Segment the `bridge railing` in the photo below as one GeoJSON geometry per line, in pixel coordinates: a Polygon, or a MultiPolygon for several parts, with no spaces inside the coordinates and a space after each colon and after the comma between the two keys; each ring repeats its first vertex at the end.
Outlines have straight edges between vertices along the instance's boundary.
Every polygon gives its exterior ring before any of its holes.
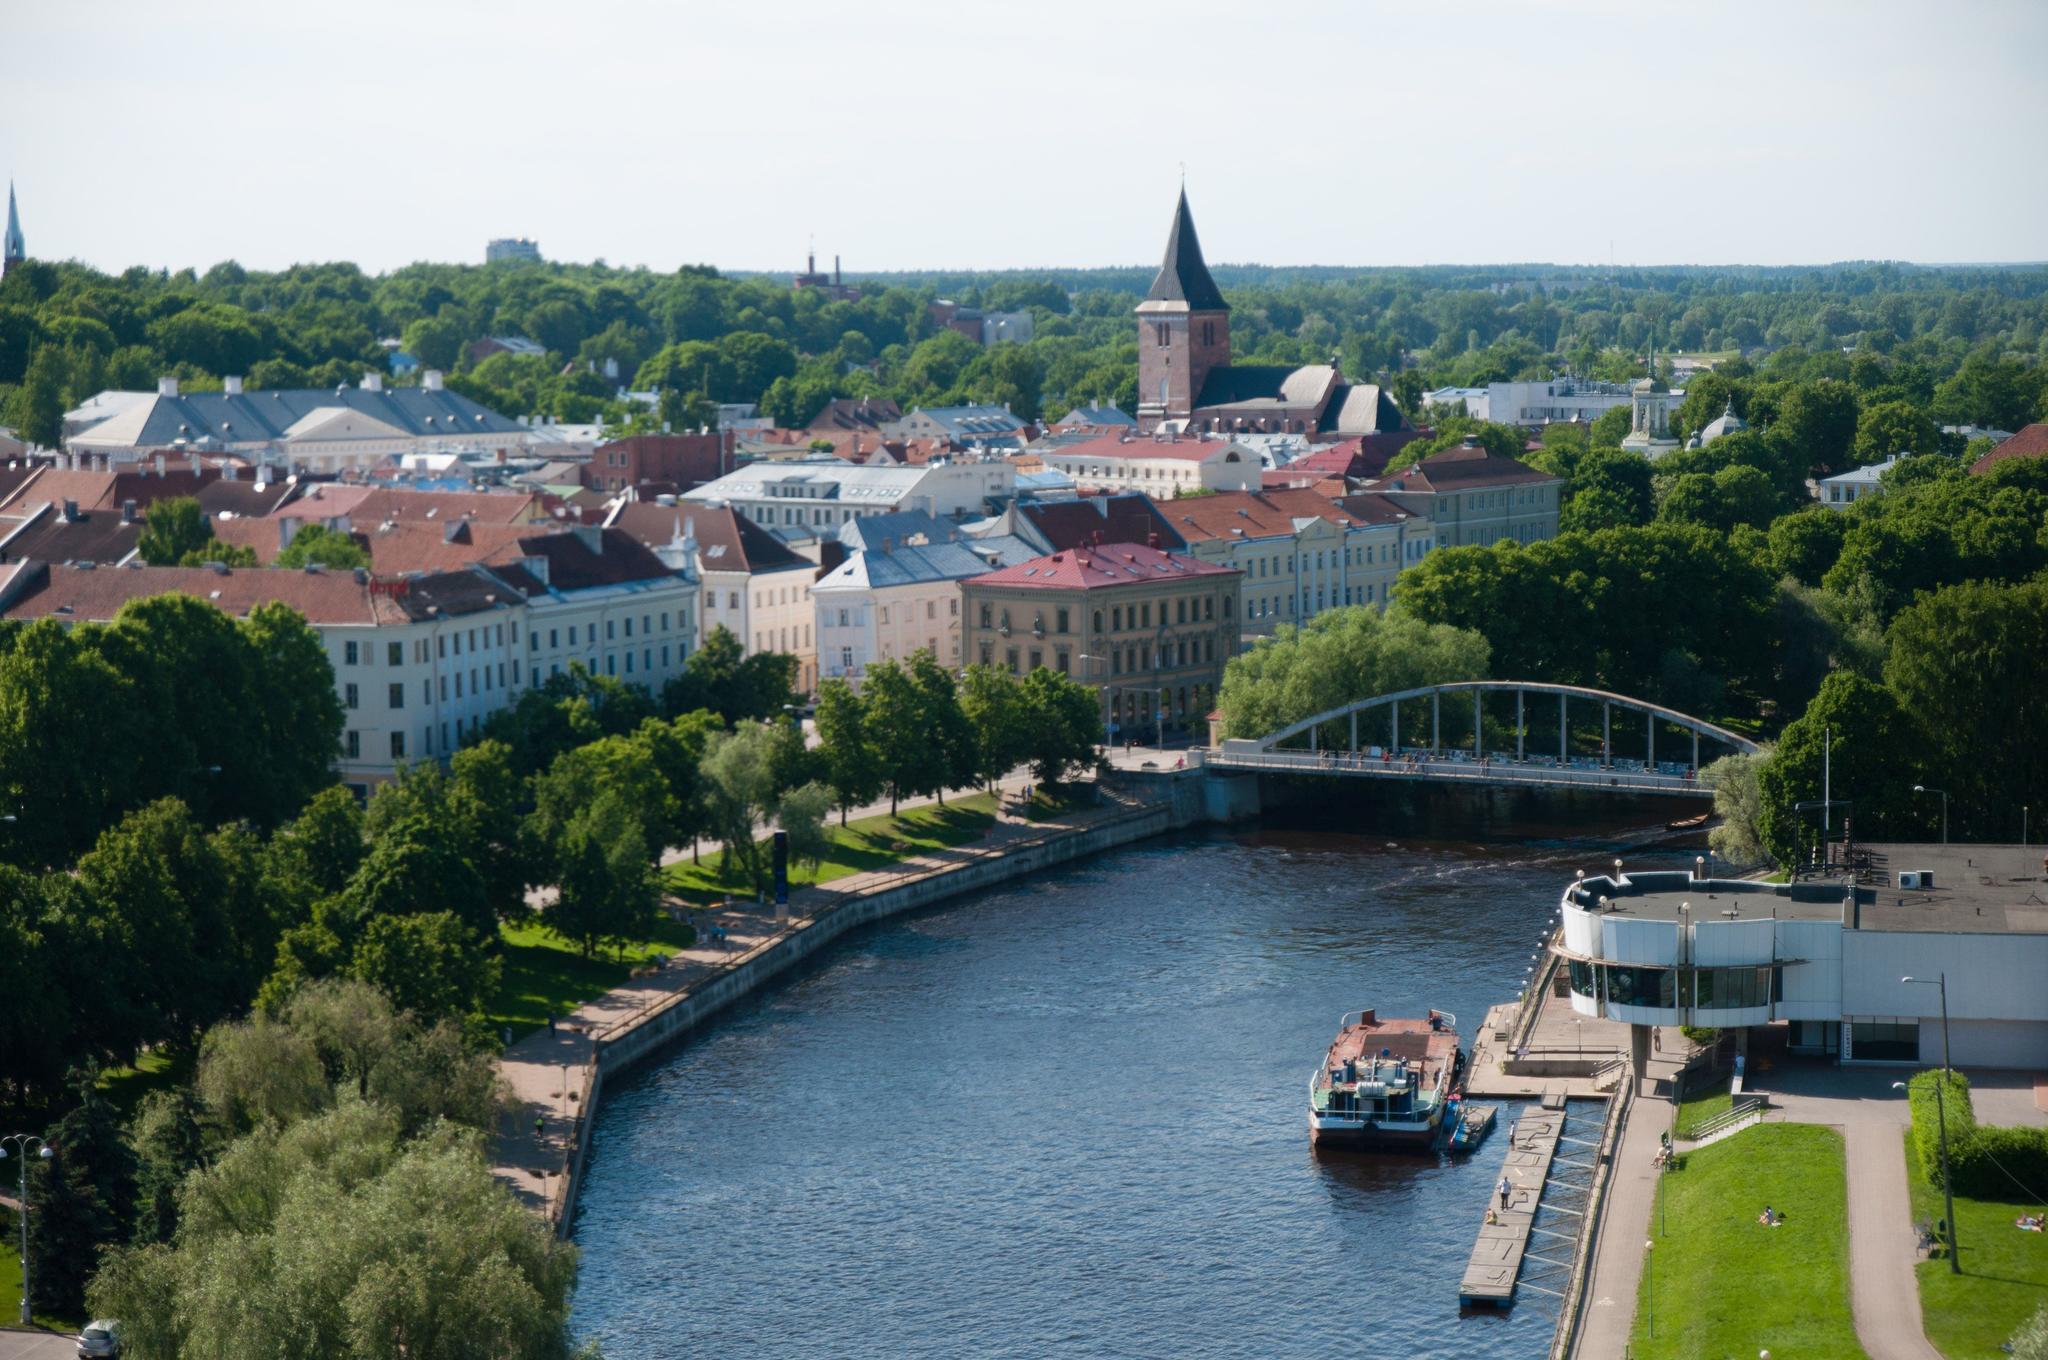
{"type": "Polygon", "coordinates": [[[1255,752],[1220,750],[1206,753],[1205,763],[1237,769],[1261,769],[1390,778],[1411,778],[1493,784],[1544,785],[1595,790],[1633,791],[1712,796],[1712,779],[1620,769],[1585,768],[1507,761],[1396,758],[1384,759],[1362,753],[1269,751],[1255,752]]]}

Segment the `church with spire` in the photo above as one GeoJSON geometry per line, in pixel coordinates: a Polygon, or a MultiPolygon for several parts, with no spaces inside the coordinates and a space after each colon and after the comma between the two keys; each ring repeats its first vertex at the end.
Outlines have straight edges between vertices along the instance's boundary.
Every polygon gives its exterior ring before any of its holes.
{"type": "Polygon", "coordinates": [[[1233,365],[1231,361],[1230,308],[1207,269],[1184,187],[1178,200],[1161,267],[1136,311],[1139,325],[1138,421],[1142,430],[1194,433],[1298,433],[1347,438],[1409,428],[1397,406],[1378,385],[1347,382],[1335,355],[1326,365],[1233,365]]]}
{"type": "Polygon", "coordinates": [[[0,278],[26,260],[25,242],[20,225],[13,184],[10,180],[4,240],[0,240],[0,278]]]}

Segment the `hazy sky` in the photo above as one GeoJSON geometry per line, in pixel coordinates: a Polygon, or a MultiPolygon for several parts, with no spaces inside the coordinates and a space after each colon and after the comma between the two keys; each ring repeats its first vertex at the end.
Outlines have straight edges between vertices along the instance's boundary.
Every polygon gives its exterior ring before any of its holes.
{"type": "Polygon", "coordinates": [[[2048,3],[1531,3],[1171,3],[596,0],[352,0],[343,6],[272,0],[1,0],[0,174],[16,180],[31,254],[110,267],[348,259],[378,271],[419,259],[478,260],[489,236],[532,235],[549,258],[786,271],[810,241],[851,269],[1147,264],[1159,257],[1181,164],[1210,260],[1362,265],[1443,262],[1815,262],[1879,257],[1933,262],[2048,259],[2048,3]]]}

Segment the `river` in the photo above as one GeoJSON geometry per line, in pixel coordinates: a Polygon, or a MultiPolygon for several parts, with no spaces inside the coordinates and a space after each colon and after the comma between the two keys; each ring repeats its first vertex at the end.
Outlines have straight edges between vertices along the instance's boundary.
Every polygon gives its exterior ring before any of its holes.
{"type": "Polygon", "coordinates": [[[1572,868],[1603,864],[1614,840],[1434,844],[1313,830],[1196,833],[1147,843],[858,932],[605,1093],[575,1231],[584,1256],[572,1326],[612,1357],[837,1356],[1542,1357],[1555,1313],[1533,1294],[1506,1315],[1460,1313],[1454,1294],[1500,1159],[1497,1140],[1471,1160],[1313,1156],[1305,1128],[1306,1083],[1344,1011],[1372,1005],[1388,1016],[1451,1009],[1469,1039],[1489,1004],[1511,995],[1572,868]]]}

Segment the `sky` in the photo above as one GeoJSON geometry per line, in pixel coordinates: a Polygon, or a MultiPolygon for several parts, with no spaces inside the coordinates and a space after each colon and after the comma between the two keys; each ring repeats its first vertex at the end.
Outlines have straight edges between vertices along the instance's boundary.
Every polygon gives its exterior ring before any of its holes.
{"type": "Polygon", "coordinates": [[[15,181],[30,254],[118,268],[350,260],[378,273],[416,260],[477,261],[491,236],[533,236],[549,259],[789,272],[810,245],[855,271],[1151,264],[1157,261],[1182,173],[1209,261],[1275,264],[1960,262],[2048,260],[2048,2],[1987,0],[1729,3],[1246,3],[726,0],[355,0],[337,6],[258,0],[0,0],[6,79],[0,83],[0,174],[15,181]]]}

